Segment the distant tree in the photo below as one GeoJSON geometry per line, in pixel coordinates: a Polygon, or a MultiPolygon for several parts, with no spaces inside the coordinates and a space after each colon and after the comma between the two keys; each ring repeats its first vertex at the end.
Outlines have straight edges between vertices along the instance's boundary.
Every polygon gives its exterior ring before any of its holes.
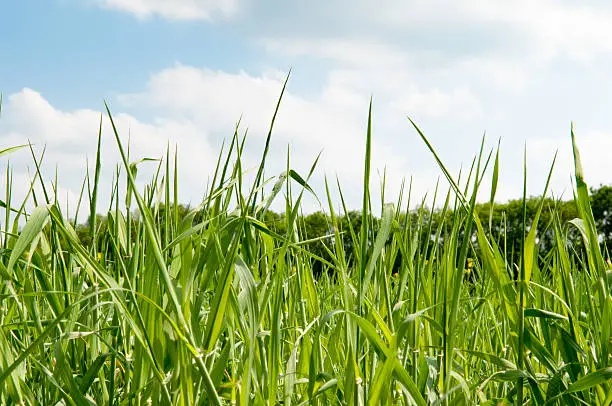
{"type": "MultiPolygon", "coordinates": [[[[477,204],[475,211],[490,236],[498,245],[509,262],[516,263],[520,262],[521,244],[524,237],[523,222],[523,202],[520,198],[503,203],[495,203],[492,210],[490,203],[477,204]]],[[[442,248],[446,236],[450,235],[453,212],[449,210],[443,213],[440,209],[432,210],[423,206],[410,212],[401,214],[398,220],[398,227],[418,234],[419,250],[427,250],[428,254],[434,247],[442,248]],[[440,226],[442,227],[439,238],[437,233],[440,226]]],[[[573,244],[582,244],[578,230],[568,222],[579,216],[575,200],[563,201],[546,198],[538,225],[537,243],[541,258],[554,249],[555,241],[553,222],[556,216],[573,244]]],[[[609,251],[612,247],[612,186],[602,186],[591,189],[591,202],[593,214],[602,244],[609,251]]],[[[362,216],[360,211],[351,211],[338,217],[338,226],[348,266],[352,265],[360,249],[359,245],[362,216]]],[[[301,241],[316,239],[334,233],[329,216],[319,211],[298,218],[297,225],[301,241]]],[[[266,210],[261,219],[271,231],[281,236],[287,236],[287,219],[286,214],[266,210]]],[[[307,248],[312,254],[327,261],[333,261],[327,250],[335,251],[334,240],[331,238],[308,242],[307,248]]],[[[526,202],[526,221],[527,231],[531,227],[540,201],[540,197],[529,197],[526,202]]],[[[82,244],[91,248],[92,242],[89,223],[77,225],[76,232],[82,244]]],[[[96,234],[108,238],[108,233],[104,231],[110,226],[108,216],[96,215],[96,234]]],[[[164,231],[166,207],[161,205],[154,210],[154,219],[159,225],[163,236],[164,231]]],[[[380,219],[373,216],[368,218],[370,233],[366,238],[372,243],[378,230],[380,219]]],[[[325,271],[324,263],[314,258],[312,264],[314,274],[319,275],[325,271]]],[[[180,205],[176,208],[180,222],[190,210],[188,206],[180,205]]],[[[131,217],[133,234],[138,229],[139,217],[136,212],[131,217]]],[[[96,249],[101,252],[109,242],[98,240],[96,249]]],[[[401,253],[397,253],[393,268],[397,269],[401,263],[401,253]]],[[[205,213],[198,213],[193,220],[195,224],[201,221],[205,213]]],[[[472,239],[477,256],[478,252],[477,240],[474,234],[472,239]]],[[[174,206],[169,208],[172,219],[175,212],[174,206]]],[[[463,238],[460,229],[458,238],[463,238]]]]}
{"type": "Polygon", "coordinates": [[[262,220],[267,226],[271,230],[277,234],[284,236],[287,230],[287,222],[286,218],[284,214],[279,214],[272,211],[266,211],[263,216],[262,220]]]}
{"type": "Polygon", "coordinates": [[[612,186],[604,186],[602,185],[598,188],[591,188],[591,200],[592,210],[601,239],[602,237],[602,242],[608,251],[612,250],[612,186]]]}
{"type": "MultiPolygon", "coordinates": [[[[328,217],[321,210],[303,217],[302,222],[303,231],[302,240],[309,240],[319,238],[330,234],[334,230],[330,230],[330,222],[328,217]]],[[[320,258],[330,261],[332,260],[326,248],[333,250],[331,243],[331,239],[319,240],[308,243],[308,248],[310,252],[320,258]]],[[[320,276],[322,274],[324,267],[322,262],[317,259],[313,259],[313,272],[316,276],[320,276]]]]}

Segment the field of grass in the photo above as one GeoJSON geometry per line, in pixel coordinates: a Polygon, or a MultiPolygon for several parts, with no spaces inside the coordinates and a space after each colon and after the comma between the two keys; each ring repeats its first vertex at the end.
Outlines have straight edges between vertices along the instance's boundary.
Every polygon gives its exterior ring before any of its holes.
{"type": "Polygon", "coordinates": [[[311,268],[317,258],[307,248],[300,217],[302,196],[312,193],[308,183],[312,173],[297,174],[287,160],[287,172],[271,180],[263,176],[272,125],[254,182],[245,185],[241,158],[245,138],[236,132],[220,156],[210,189],[200,205],[180,216],[176,157],[168,153],[143,194],[135,188],[136,165],[127,154],[120,133],[102,135],[115,138],[123,160],[121,176],[127,180],[127,189],[114,182],[111,207],[98,207],[100,155],[83,184],[81,219],[67,219],[58,205],[54,187],[38,172],[25,201],[13,201],[10,168],[7,168],[0,269],[0,404],[217,405],[221,404],[286,405],[472,405],[539,404],[560,405],[612,405],[612,270],[600,247],[574,136],[575,195],[580,217],[568,223],[553,220],[555,247],[544,254],[537,250],[538,217],[524,225],[521,260],[511,263],[504,254],[504,235],[491,235],[491,226],[473,213],[479,189],[489,189],[494,202],[499,156],[480,149],[469,172],[457,177],[447,171],[424,134],[412,123],[453,188],[437,198],[441,208],[453,214],[435,228],[423,217],[415,220],[401,215],[420,202],[411,201],[409,187],[394,205],[383,200],[381,213],[373,213],[370,192],[371,115],[364,133],[363,216],[360,229],[340,229],[338,218],[348,210],[343,201],[331,201],[331,190],[341,186],[330,183],[322,201],[330,217],[330,235],[323,239],[331,260],[324,260],[328,271],[316,277],[311,268]],[[278,235],[263,222],[264,214],[274,199],[284,199],[286,234],[278,235]],[[75,232],[77,224],[106,210],[108,225],[103,232],[95,220],[89,223],[90,244],[83,244],[75,232]],[[584,245],[568,244],[569,229],[579,229],[584,245]],[[345,252],[341,233],[352,238],[352,252],[345,252]],[[493,173],[491,186],[481,184],[485,170],[493,173]],[[399,254],[402,258],[397,273],[391,272],[399,254]],[[443,246],[434,244],[443,236],[443,246]]]}

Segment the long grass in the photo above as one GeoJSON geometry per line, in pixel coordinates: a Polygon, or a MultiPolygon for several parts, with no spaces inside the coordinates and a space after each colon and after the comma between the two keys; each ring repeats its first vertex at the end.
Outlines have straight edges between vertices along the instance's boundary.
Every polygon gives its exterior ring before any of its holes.
{"type": "MultiPolygon", "coordinates": [[[[310,250],[301,215],[303,196],[314,193],[309,184],[319,158],[304,175],[293,170],[288,153],[286,171],[274,179],[265,179],[266,156],[273,134],[273,119],[255,181],[249,186],[243,181],[243,140],[238,125],[225,152],[221,151],[209,190],[199,206],[179,214],[177,156],[168,149],[149,185],[141,192],[136,186],[138,160],[132,162],[107,106],[113,134],[98,134],[96,161],[83,181],[82,196],[88,209],[87,244],[76,233],[77,218],[67,219],[58,204],[57,180],[48,184],[40,170],[41,157],[31,152],[37,171],[24,201],[14,202],[11,167],[7,164],[0,270],[0,404],[206,405],[210,404],[269,405],[388,404],[411,405],[612,405],[612,271],[600,248],[573,129],[571,135],[575,161],[575,197],[581,216],[566,225],[552,212],[555,244],[551,252],[539,253],[536,241],[542,203],[532,224],[523,223],[522,251],[517,262],[504,255],[504,235],[492,235],[492,214],[485,225],[474,210],[479,190],[490,187],[491,211],[497,187],[500,151],[485,151],[484,140],[470,170],[456,177],[448,171],[428,139],[413,121],[408,122],[428,147],[452,189],[443,196],[436,187],[433,200],[441,209],[444,221],[434,224],[427,215],[405,216],[413,207],[410,188],[394,203],[385,201],[383,177],[380,215],[374,216],[370,187],[371,103],[365,138],[363,199],[360,228],[341,228],[341,217],[348,212],[339,183],[340,203],[333,200],[329,181],[324,196],[330,232],[314,239],[325,244],[326,259],[310,250]],[[110,206],[99,208],[101,138],[113,138],[123,160],[111,186],[110,206]],[[272,202],[284,199],[283,233],[279,233],[263,220],[272,202]],[[567,233],[574,227],[582,234],[583,246],[570,245],[567,233]],[[326,271],[319,275],[312,271],[315,260],[323,263],[326,271]],[[103,209],[109,221],[104,228],[95,216],[103,209]],[[482,184],[486,171],[493,171],[491,186],[482,184]]],[[[0,157],[27,146],[0,150],[0,157]]]]}

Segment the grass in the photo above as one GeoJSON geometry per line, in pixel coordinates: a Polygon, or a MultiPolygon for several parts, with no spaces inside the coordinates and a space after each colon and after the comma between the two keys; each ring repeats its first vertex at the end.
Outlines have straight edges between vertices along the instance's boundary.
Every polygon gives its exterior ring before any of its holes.
{"type": "MultiPolygon", "coordinates": [[[[340,211],[331,197],[331,186],[326,181],[326,201],[332,235],[322,238],[331,261],[309,252],[300,214],[303,195],[313,193],[308,183],[319,158],[306,175],[293,171],[288,153],[286,171],[275,179],[272,189],[266,188],[265,165],[273,130],[273,119],[256,177],[250,187],[243,182],[243,138],[237,128],[225,152],[221,151],[210,189],[199,206],[180,216],[178,208],[177,157],[168,150],[153,179],[141,194],[135,186],[138,161],[131,161],[106,107],[122,162],[113,183],[106,229],[96,223],[100,177],[101,124],[95,165],[83,181],[82,196],[89,211],[89,244],[82,243],[74,230],[79,219],[67,219],[57,203],[56,182],[47,183],[39,169],[41,160],[30,147],[37,172],[25,201],[13,202],[11,168],[7,164],[0,270],[0,404],[206,405],[210,404],[359,405],[502,405],[506,404],[612,405],[612,272],[601,251],[573,131],[576,181],[575,196],[581,217],[563,225],[553,211],[555,244],[551,252],[539,253],[536,242],[539,211],[532,225],[524,221],[521,259],[515,264],[503,255],[504,235],[492,235],[474,210],[485,171],[493,171],[490,200],[495,198],[500,150],[487,152],[482,145],[469,171],[455,178],[446,168],[430,142],[414,122],[410,122],[432,154],[452,188],[446,195],[433,194],[447,216],[434,227],[425,216],[403,216],[411,207],[410,188],[394,204],[385,201],[383,184],[381,219],[374,221],[370,188],[371,102],[365,141],[362,219],[360,229],[340,229],[340,217],[347,211],[339,183],[340,211]],[[280,235],[262,220],[273,200],[284,198],[286,233],[280,235]],[[585,246],[569,245],[569,228],[579,229],[585,246]],[[329,270],[316,278],[311,268],[314,260],[324,260],[329,270]],[[350,253],[342,242],[345,234],[351,237],[350,253]],[[399,254],[402,259],[397,274],[391,272],[399,254]],[[125,178],[127,186],[121,191],[119,178],[125,178]]],[[[2,156],[28,145],[0,150],[2,156]]]]}

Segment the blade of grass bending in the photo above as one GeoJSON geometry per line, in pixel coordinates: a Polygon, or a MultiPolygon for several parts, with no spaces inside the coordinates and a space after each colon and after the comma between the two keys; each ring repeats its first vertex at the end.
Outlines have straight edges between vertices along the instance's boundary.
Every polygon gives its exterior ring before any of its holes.
{"type": "MultiPolygon", "coordinates": [[[[273,281],[275,291],[273,295],[273,321],[271,329],[270,348],[268,355],[268,363],[270,370],[269,375],[274,378],[268,383],[268,397],[270,402],[276,401],[276,395],[278,391],[278,386],[274,377],[278,376],[280,372],[281,346],[282,346],[281,335],[281,308],[284,302],[282,290],[283,266],[277,266],[273,281]]],[[[285,257],[289,247],[289,243],[298,238],[297,233],[297,220],[299,212],[300,204],[304,194],[306,182],[310,179],[316,168],[320,155],[319,155],[312,165],[305,181],[294,205],[292,207],[289,177],[286,180],[286,203],[288,216],[287,221],[288,238],[283,244],[277,259],[285,257]]],[[[304,305],[300,291],[297,302],[301,304],[299,306],[302,317],[302,323],[306,322],[304,305]]],[[[290,161],[288,152],[287,157],[286,172],[289,173],[290,161]]],[[[301,269],[297,270],[298,283],[301,283],[301,269]]]]}
{"type": "MultiPolygon", "coordinates": [[[[151,342],[146,330],[141,330],[141,326],[145,326],[144,320],[135,296],[136,292],[131,285],[129,279],[126,281],[129,287],[128,292],[132,297],[138,319],[138,322],[132,318],[126,302],[122,299],[124,298],[116,292],[120,289],[115,280],[107,274],[100,263],[91,256],[79,242],[78,237],[73,229],[71,228],[69,223],[63,224],[58,208],[51,206],[49,212],[54,221],[58,231],[69,241],[72,250],[76,253],[76,257],[89,266],[84,268],[91,279],[98,279],[111,288],[107,290],[113,296],[114,302],[122,312],[130,325],[134,334],[144,347],[147,358],[153,366],[153,370],[162,387],[162,391],[168,402],[170,402],[170,396],[159,365],[153,354],[151,342]]],[[[179,330],[177,334],[183,338],[182,334],[179,330]]],[[[195,352],[195,348],[192,348],[192,352],[195,352]]]]}
{"type": "Polygon", "coordinates": [[[0,156],[2,156],[7,155],[16,151],[20,149],[24,148],[28,146],[28,144],[22,144],[24,145],[20,145],[7,148],[0,150],[0,156]]]}
{"type": "Polygon", "coordinates": [[[609,386],[612,379],[612,367],[608,367],[590,373],[582,377],[575,382],[569,385],[568,389],[563,393],[572,393],[586,390],[599,385],[606,384],[609,386]]]}
{"type": "Polygon", "coordinates": [[[405,387],[417,405],[421,406],[425,406],[426,402],[419,391],[415,383],[405,369],[401,365],[397,359],[396,348],[389,348],[379,335],[375,327],[366,319],[351,312],[347,312],[356,322],[365,336],[379,355],[386,359],[394,359],[394,366],[393,370],[397,380],[401,382],[405,387]]]}
{"type": "MultiPolygon", "coordinates": [[[[103,116],[101,113],[100,117],[97,141],[96,158],[94,171],[93,188],[91,193],[90,204],[89,230],[92,241],[94,243],[94,238],[96,222],[97,200],[98,191],[100,174],[101,166],[101,142],[102,132],[103,116]]],[[[95,252],[95,246],[91,248],[94,250],[91,252],[95,252]]]]}
{"type": "Polygon", "coordinates": [[[51,204],[50,198],[45,185],[40,168],[42,162],[46,151],[46,146],[44,147],[39,160],[37,160],[33,149],[33,144],[29,143],[28,144],[35,165],[36,171],[34,178],[38,177],[45,199],[45,203],[51,204]]]}
{"type": "Polygon", "coordinates": [[[428,149],[432,154],[443,172],[452,189],[455,193],[464,207],[467,206],[467,200],[457,184],[435,151],[435,150],[429,141],[424,134],[413,120],[409,116],[408,119],[423,141],[426,145],[428,149]]]}
{"type": "Polygon", "coordinates": [[[253,371],[253,366],[255,354],[257,327],[257,320],[259,320],[259,308],[257,298],[256,283],[254,278],[252,272],[242,258],[238,254],[235,261],[235,268],[239,283],[246,297],[247,311],[249,316],[248,343],[248,354],[247,367],[244,371],[243,378],[245,382],[245,399],[251,392],[251,375],[253,371]]]}
{"type": "Polygon", "coordinates": [[[13,268],[19,258],[25,251],[27,247],[35,241],[46,224],[49,220],[49,209],[46,205],[35,208],[25,225],[11,253],[6,271],[11,276],[13,268]]]}
{"type": "Polygon", "coordinates": [[[492,232],[492,224],[494,205],[494,201],[496,193],[498,183],[499,167],[499,158],[501,138],[498,141],[492,178],[492,182],[490,198],[489,223],[489,231],[492,232]]]}
{"type": "Polygon", "coordinates": [[[525,270],[524,283],[529,284],[531,278],[534,261],[535,250],[537,230],[537,226],[546,200],[546,196],[550,183],[555,163],[557,157],[557,153],[555,153],[549,172],[545,187],[536,212],[535,216],[528,234],[525,240],[525,250],[524,254],[525,270]]]}
{"type": "Polygon", "coordinates": [[[67,306],[63,313],[59,314],[55,319],[46,325],[46,329],[36,337],[28,347],[23,350],[10,366],[1,371],[0,376],[0,388],[3,388],[4,382],[17,367],[40,345],[43,344],[48,335],[55,331],[55,327],[59,325],[71,311],[73,307],[67,306]]]}
{"type": "MultiPolygon", "coordinates": [[[[468,215],[464,227],[465,228],[464,235],[460,248],[458,261],[455,266],[455,270],[460,276],[455,276],[451,299],[449,327],[452,333],[458,320],[459,300],[463,285],[463,280],[462,276],[464,267],[467,260],[468,251],[471,243],[472,230],[474,223],[474,218],[478,217],[475,211],[476,201],[480,184],[482,177],[479,179],[480,174],[485,172],[490,158],[490,154],[483,166],[482,160],[484,151],[485,137],[483,136],[475,168],[473,189],[469,204],[468,215]]],[[[448,343],[449,349],[446,367],[446,373],[445,378],[447,379],[445,387],[446,391],[450,388],[450,384],[452,364],[452,357],[454,353],[454,345],[453,336],[451,332],[448,343]]]]}
{"type": "Polygon", "coordinates": [[[370,98],[368,113],[365,153],[364,162],[364,174],[363,183],[364,187],[362,205],[362,218],[360,236],[361,246],[359,284],[359,289],[358,314],[361,315],[365,276],[366,276],[367,265],[366,258],[368,246],[368,239],[369,229],[368,225],[369,203],[369,190],[370,178],[371,156],[371,143],[372,121],[372,98],[370,98]]]}
{"type": "Polygon", "coordinates": [[[367,271],[364,279],[362,283],[361,297],[359,298],[359,302],[363,302],[365,293],[367,291],[369,283],[376,267],[378,259],[389,237],[393,220],[393,216],[395,209],[393,204],[385,204],[383,207],[383,211],[382,224],[375,240],[372,254],[369,260],[369,264],[367,266],[367,271]]]}
{"type": "MultiPolygon", "coordinates": [[[[467,255],[467,252],[471,227],[475,223],[478,230],[479,239],[485,238],[480,221],[474,210],[477,192],[481,179],[477,178],[480,171],[480,164],[482,156],[484,143],[484,136],[481,143],[476,172],[476,177],[474,181],[474,190],[471,198],[469,202],[461,191],[458,185],[448,171],[435,151],[432,145],[412,119],[408,118],[411,123],[434,157],[439,165],[461,204],[468,214],[468,219],[466,225],[467,229],[461,246],[457,265],[462,267],[467,255]]],[[[452,325],[457,318],[457,308],[456,303],[458,302],[461,285],[461,278],[455,283],[451,300],[455,307],[451,306],[451,315],[448,319],[452,325]]],[[[444,366],[445,389],[447,389],[450,382],[450,373],[451,359],[445,359],[444,366]]],[[[450,354],[450,346],[452,346],[452,336],[446,336],[444,345],[447,355],[450,354]],[[449,341],[445,341],[448,337],[449,341]]],[[[490,159],[490,154],[484,165],[485,169],[490,159]]]]}
{"type": "MultiPolygon", "coordinates": [[[[156,234],[153,222],[149,210],[145,205],[144,201],[136,189],[135,181],[130,169],[131,168],[124,150],[108,104],[105,101],[105,107],[108,114],[122,160],[127,172],[127,178],[132,190],[138,206],[143,218],[142,219],[147,236],[153,248],[155,259],[159,268],[160,274],[170,297],[170,301],[178,319],[178,324],[182,331],[189,339],[191,346],[196,348],[196,342],[192,335],[187,322],[184,317],[181,306],[162,254],[159,240],[156,234]]],[[[202,354],[193,353],[197,364],[203,375],[206,388],[209,398],[217,405],[221,405],[221,401],[219,398],[207,368],[203,361],[202,354]]]]}
{"type": "Polygon", "coordinates": [[[375,371],[369,394],[367,405],[372,406],[383,404],[381,398],[386,394],[388,394],[391,388],[390,383],[396,361],[395,357],[387,357],[379,366],[375,371]]]}
{"type": "Polygon", "coordinates": [[[266,141],[263,153],[255,180],[253,186],[253,188],[249,196],[249,202],[251,202],[251,211],[254,211],[257,200],[257,190],[261,183],[262,178],[266,160],[268,153],[273,129],[274,125],[287,84],[291,74],[291,70],[290,69],[283,84],[280,96],[279,96],[273,116],[266,139],[266,141]]]}
{"type": "MultiPolygon", "coordinates": [[[[0,372],[0,388],[2,388],[4,382],[11,374],[38,346],[43,345],[48,336],[52,333],[57,331],[56,328],[61,322],[66,321],[67,316],[76,308],[99,294],[99,292],[94,292],[80,298],[65,308],[62,313],[57,315],[54,319],[48,322],[45,326],[45,330],[40,333],[27,347],[23,349],[13,363],[0,372]]],[[[110,292],[113,289],[109,289],[110,292]]]]}
{"type": "Polygon", "coordinates": [[[608,366],[607,361],[609,358],[609,342],[612,314],[609,293],[611,288],[609,280],[606,274],[607,267],[604,261],[599,242],[599,238],[591,206],[587,184],[585,182],[580,156],[576,141],[573,123],[571,124],[571,136],[575,167],[575,174],[577,194],[576,200],[580,216],[583,220],[586,231],[587,238],[583,239],[587,250],[587,256],[589,267],[592,273],[597,276],[598,280],[596,287],[599,298],[599,316],[601,320],[600,350],[598,367],[602,368],[608,366]]]}
{"type": "Polygon", "coordinates": [[[585,223],[588,239],[588,244],[589,260],[592,261],[592,266],[602,272],[605,268],[605,264],[598,245],[598,240],[594,217],[591,209],[588,188],[584,179],[584,175],[580,155],[576,141],[573,124],[572,122],[571,129],[571,137],[575,168],[575,175],[577,194],[577,204],[579,212],[585,223]]]}

